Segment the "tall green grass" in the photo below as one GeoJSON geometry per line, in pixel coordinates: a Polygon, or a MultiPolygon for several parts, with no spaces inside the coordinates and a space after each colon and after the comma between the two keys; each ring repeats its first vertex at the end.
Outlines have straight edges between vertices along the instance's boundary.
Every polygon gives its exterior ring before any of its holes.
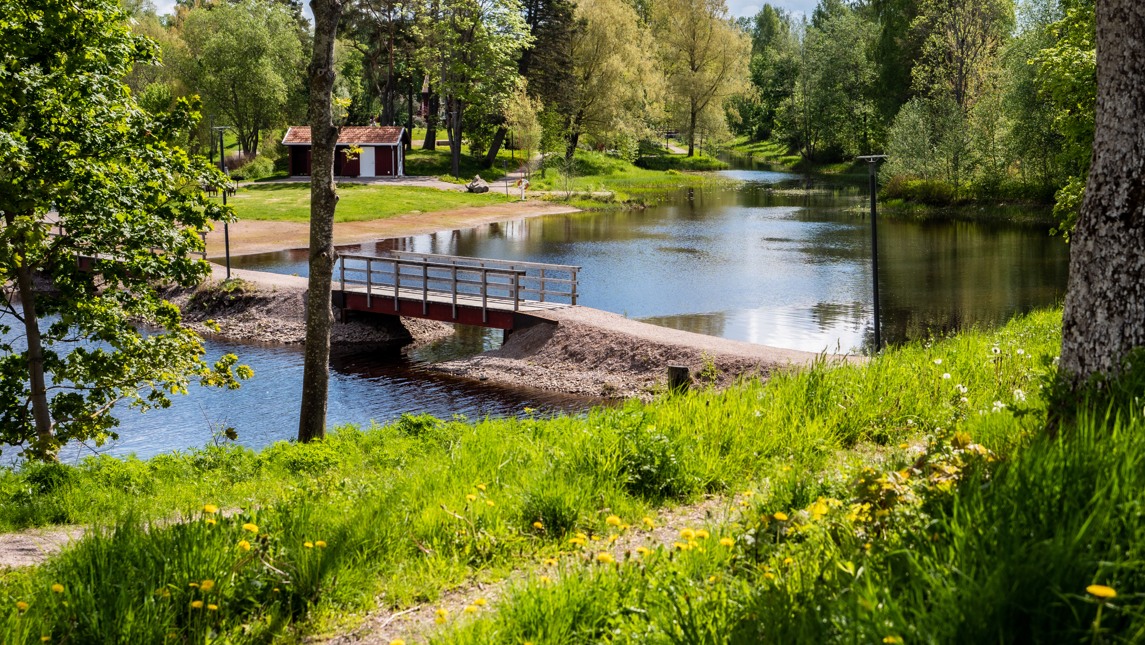
{"type": "MultiPolygon", "coordinates": [[[[398,607],[431,600],[466,580],[495,578],[553,556],[579,568],[579,556],[570,554],[569,534],[605,535],[609,514],[632,520],[707,493],[758,490],[736,535],[737,546],[752,529],[760,548],[744,554],[712,548],[651,557],[668,569],[592,566],[587,575],[564,575],[549,592],[541,581],[523,590],[498,616],[448,638],[527,633],[539,642],[591,641],[597,627],[641,641],[682,620],[691,624],[676,640],[698,638],[711,624],[746,629],[772,605],[752,594],[774,546],[762,538],[775,528],[749,525],[756,515],[815,504],[819,497],[844,498],[854,465],[906,457],[899,444],[966,426],[989,436],[999,455],[1016,449],[1038,427],[1037,395],[1057,351],[1060,313],[1038,313],[994,333],[968,333],[952,339],[894,350],[866,365],[816,365],[809,370],[774,375],[768,383],[748,382],[724,392],[705,391],[571,417],[476,421],[407,417],[385,428],[343,428],[321,443],[306,446],[280,443],[258,454],[230,445],[142,461],[91,460],[78,467],[36,467],[0,475],[0,506],[0,520],[11,526],[58,521],[93,522],[96,527],[75,547],[35,569],[0,575],[0,630],[16,642],[37,642],[44,635],[81,642],[205,641],[263,642],[292,630],[321,631],[377,604],[398,607]],[[538,614],[552,618],[546,632],[530,632],[538,614]],[[204,504],[241,509],[234,515],[206,512],[204,504]],[[719,614],[721,604],[743,608],[738,614],[719,614]],[[1016,419],[995,427],[999,414],[1016,419]]],[[[850,553],[826,540],[805,540],[820,553],[850,553]]],[[[810,584],[784,602],[802,608],[799,594],[827,593],[810,584]]],[[[839,582],[838,568],[825,567],[827,581],[839,582]]]]}

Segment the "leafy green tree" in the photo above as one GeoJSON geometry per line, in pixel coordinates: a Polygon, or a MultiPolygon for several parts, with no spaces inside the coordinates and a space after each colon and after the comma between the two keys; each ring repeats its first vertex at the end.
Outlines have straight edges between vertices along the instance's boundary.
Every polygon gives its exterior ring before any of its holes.
{"type": "Polygon", "coordinates": [[[722,108],[724,101],[741,90],[747,79],[747,64],[750,54],[749,38],[730,22],[724,0],[661,0],[653,5],[653,33],[659,48],[660,67],[668,85],[667,100],[670,112],[683,127],[688,140],[688,156],[694,156],[697,127],[703,112],[722,108]]]}
{"type": "Polygon", "coordinates": [[[202,97],[205,110],[235,128],[242,151],[249,156],[257,153],[262,132],[285,124],[303,89],[303,45],[294,18],[284,5],[266,0],[245,0],[237,3],[222,3],[191,9],[183,21],[182,36],[187,46],[187,57],[179,63],[186,86],[202,97]]]}
{"type": "Polygon", "coordinates": [[[521,151],[525,175],[529,176],[531,169],[530,163],[534,155],[538,151],[541,144],[542,126],[539,115],[544,107],[539,100],[530,96],[528,91],[527,82],[523,81],[507,102],[504,116],[506,126],[512,134],[516,149],[521,151]]]}
{"type": "Polygon", "coordinates": [[[121,402],[143,410],[169,405],[169,394],[183,392],[194,378],[206,384],[234,386],[247,368],[233,369],[236,358],[229,354],[212,368],[204,364],[201,340],[181,323],[177,308],[156,295],[156,284],[194,285],[208,273],[208,265],[188,255],[204,248],[201,235],[212,221],[228,216],[221,207],[205,197],[202,187],[222,180],[215,170],[169,143],[198,118],[191,105],[181,100],[170,114],[153,115],[141,109],[122,80],[135,62],[154,62],[155,44],[132,34],[116,0],[0,0],[0,266],[0,280],[11,288],[0,299],[4,331],[0,357],[0,443],[24,447],[25,456],[50,460],[65,441],[113,439],[118,422],[111,410],[121,402]],[[80,271],[76,257],[93,258],[91,272],[80,271]],[[140,331],[134,324],[148,324],[150,331],[140,331]],[[23,333],[9,336],[13,324],[23,333]]]}
{"type": "Polygon", "coordinates": [[[836,3],[824,7],[816,13],[818,25],[805,23],[799,50],[799,70],[791,108],[784,113],[783,126],[790,144],[801,151],[805,158],[834,160],[871,151],[878,124],[877,113],[872,95],[875,77],[875,69],[871,53],[876,32],[873,24],[857,12],[844,5],[836,3]]]}
{"type": "Polygon", "coordinates": [[[445,100],[445,123],[451,147],[451,171],[454,176],[460,175],[460,161],[466,109],[470,104],[483,103],[482,111],[500,113],[500,108],[516,86],[518,59],[522,48],[528,46],[532,40],[518,0],[440,0],[432,10],[424,12],[419,28],[422,38],[421,59],[431,83],[445,100]],[[484,110],[485,106],[495,106],[494,110],[484,110]]]}
{"type": "Polygon", "coordinates": [[[994,67],[997,54],[1011,32],[1014,22],[1014,0],[920,0],[918,16],[912,26],[922,39],[921,55],[912,72],[916,91],[927,94],[948,93],[963,112],[967,113],[982,91],[990,70],[994,67]]]}
{"type": "Polygon", "coordinates": [[[573,94],[571,110],[567,117],[567,136],[566,157],[571,159],[583,134],[587,133],[604,140],[611,131],[623,128],[625,124],[635,126],[645,112],[643,102],[655,82],[647,30],[643,28],[635,11],[622,0],[582,0],[577,4],[575,17],[577,28],[572,36],[573,94]]]}
{"type": "Polygon", "coordinates": [[[1054,42],[1041,50],[1033,59],[1038,68],[1037,79],[1042,92],[1050,101],[1054,125],[1063,140],[1059,160],[1068,178],[1056,196],[1055,214],[1062,223],[1058,228],[1068,235],[1074,226],[1083,201],[1093,147],[1097,90],[1097,65],[1095,11],[1095,0],[1063,0],[1064,16],[1049,27],[1054,42]]]}
{"type": "Polygon", "coordinates": [[[770,139],[778,125],[778,115],[783,106],[791,101],[799,73],[798,43],[792,31],[793,27],[790,16],[783,10],[766,3],[754,18],[752,34],[752,54],[749,66],[749,78],[754,89],[757,105],[747,120],[752,138],[756,140],[770,139]]]}

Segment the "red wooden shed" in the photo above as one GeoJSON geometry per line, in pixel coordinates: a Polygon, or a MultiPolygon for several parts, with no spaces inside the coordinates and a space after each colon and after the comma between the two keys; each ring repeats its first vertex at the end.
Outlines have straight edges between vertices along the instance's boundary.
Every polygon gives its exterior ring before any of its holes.
{"type": "MultiPolygon", "coordinates": [[[[340,131],[335,154],[335,175],[343,177],[371,177],[404,176],[404,162],[403,139],[406,128],[399,126],[343,126],[340,131]],[[350,154],[350,146],[362,149],[359,155],[350,154]]],[[[290,126],[281,142],[290,150],[290,176],[309,176],[311,172],[311,132],[309,126],[290,126]]]]}

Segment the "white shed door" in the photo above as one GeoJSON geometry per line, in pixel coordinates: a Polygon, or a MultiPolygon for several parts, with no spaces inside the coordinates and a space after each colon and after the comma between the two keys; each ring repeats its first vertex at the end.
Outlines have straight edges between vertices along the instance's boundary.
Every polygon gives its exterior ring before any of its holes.
{"type": "Polygon", "coordinates": [[[362,151],[360,155],[360,177],[376,177],[375,164],[375,151],[374,147],[362,147],[362,151]]]}

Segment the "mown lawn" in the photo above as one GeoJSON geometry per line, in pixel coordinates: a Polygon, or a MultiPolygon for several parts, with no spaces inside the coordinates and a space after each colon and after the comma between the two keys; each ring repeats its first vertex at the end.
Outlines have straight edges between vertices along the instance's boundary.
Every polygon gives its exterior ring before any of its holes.
{"type": "Polygon", "coordinates": [[[75,467],[53,464],[0,472],[0,527],[76,522],[98,527],[78,545],[35,569],[0,573],[0,630],[12,642],[38,642],[41,637],[78,642],[260,642],[335,629],[378,603],[397,608],[433,601],[466,581],[491,581],[519,569],[526,573],[497,605],[442,617],[441,643],[664,642],[830,642],[1137,641],[1145,632],[1145,512],[1145,425],[1139,400],[1145,378],[1114,384],[1115,397],[1089,399],[1058,420],[1056,436],[1044,432],[1059,346],[1060,312],[1043,312],[1016,320],[997,332],[974,332],[891,350],[866,365],[818,366],[717,392],[705,391],[571,417],[465,421],[412,416],[386,427],[340,429],[324,442],[303,446],[283,442],[257,453],[228,444],[141,461],[94,457],[75,467]],[[622,553],[609,552],[610,537],[659,521],[659,511],[706,496],[720,495],[741,512],[730,525],[696,521],[669,547],[622,553]]]}
{"type": "MultiPolygon", "coordinates": [[[[343,184],[339,186],[340,199],[336,211],[335,222],[343,222],[382,219],[410,213],[431,212],[466,206],[483,206],[507,202],[504,193],[472,194],[460,191],[450,191],[420,187],[355,184],[343,184]]],[[[310,188],[308,183],[282,183],[278,184],[258,184],[243,187],[227,202],[234,206],[237,218],[246,220],[309,221],[310,205],[310,188]]]]}

